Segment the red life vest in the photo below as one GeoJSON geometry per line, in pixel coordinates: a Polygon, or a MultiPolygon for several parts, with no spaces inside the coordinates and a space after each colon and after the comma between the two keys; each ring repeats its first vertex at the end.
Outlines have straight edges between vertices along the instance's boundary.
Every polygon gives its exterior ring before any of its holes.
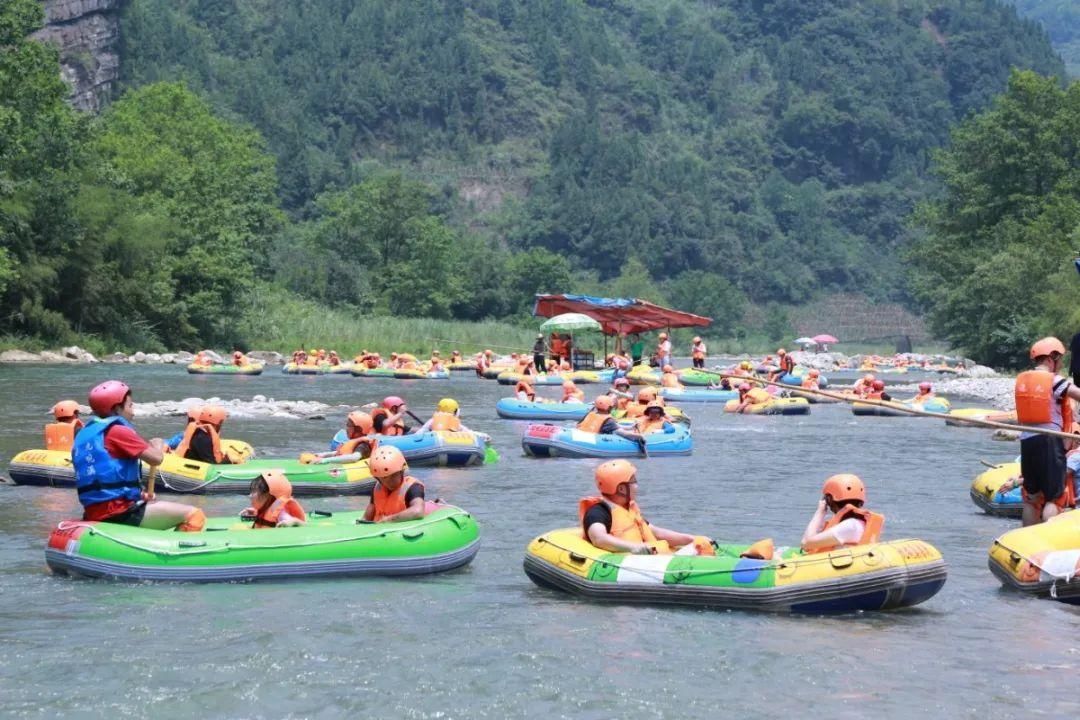
{"type": "MultiPolygon", "coordinates": [[[[1018,423],[1033,425],[1052,423],[1052,406],[1055,401],[1053,396],[1054,374],[1043,370],[1031,370],[1020,373],[1017,377],[1014,392],[1018,423]]],[[[1060,429],[1071,428],[1073,421],[1071,404],[1066,394],[1060,399],[1062,424],[1060,429]]]]}
{"type": "MultiPolygon", "coordinates": [[[[862,535],[854,545],[861,545],[874,543],[879,541],[885,518],[881,515],[853,505],[847,505],[831,517],[826,523],[822,531],[829,530],[845,520],[853,517],[863,521],[864,527],[862,535]]],[[[834,545],[815,549],[811,552],[826,552],[836,549],[840,545],[834,545]]]]}
{"type": "Polygon", "coordinates": [[[377,522],[386,517],[402,512],[407,509],[405,498],[409,488],[414,484],[418,484],[423,487],[422,483],[410,476],[406,476],[398,489],[392,492],[387,490],[381,483],[377,482],[372,493],[372,504],[374,508],[374,515],[373,519],[377,522]]]}
{"type": "Polygon", "coordinates": [[[606,505],[612,516],[612,523],[610,534],[620,539],[631,542],[646,543],[654,547],[659,554],[670,554],[671,550],[667,542],[658,540],[649,525],[644,519],[636,502],[631,501],[627,510],[599,496],[592,496],[579,499],[579,524],[583,524],[587,512],[596,505],[601,504],[606,505]]]}
{"type": "Polygon", "coordinates": [[[594,410],[589,412],[578,424],[577,428],[586,432],[599,433],[605,421],[612,416],[606,414],[602,414],[594,410]]]}
{"type": "Polygon", "coordinates": [[[254,520],[253,529],[259,529],[276,527],[282,512],[286,512],[293,517],[306,522],[306,513],[302,507],[295,499],[289,497],[282,499],[275,499],[258,512],[254,520]]]}
{"type": "MultiPolygon", "coordinates": [[[[403,435],[405,427],[403,421],[399,420],[392,425],[383,424],[382,429],[379,433],[384,435],[395,436],[403,435]]],[[[370,413],[373,421],[378,417],[389,418],[390,412],[384,408],[376,408],[370,413]]]]}
{"type": "Polygon", "coordinates": [[[433,414],[429,428],[432,431],[451,431],[456,432],[461,430],[462,426],[459,418],[452,413],[438,411],[433,414]]]}
{"type": "Polygon", "coordinates": [[[787,373],[791,373],[795,368],[795,364],[790,354],[786,354],[780,358],[780,368],[783,372],[787,373]]]}
{"type": "Polygon", "coordinates": [[[336,456],[341,456],[350,455],[354,453],[360,452],[362,460],[368,458],[378,445],[378,439],[371,437],[361,437],[350,439],[340,445],[335,452],[336,456]]]}

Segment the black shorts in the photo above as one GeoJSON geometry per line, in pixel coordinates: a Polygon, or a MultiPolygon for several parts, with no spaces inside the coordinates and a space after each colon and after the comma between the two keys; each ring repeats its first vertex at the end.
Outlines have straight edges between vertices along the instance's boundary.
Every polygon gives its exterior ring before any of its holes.
{"type": "Polygon", "coordinates": [[[1021,471],[1025,491],[1031,496],[1041,492],[1045,501],[1054,501],[1064,492],[1067,467],[1063,439],[1042,435],[1037,435],[1021,441],[1021,471]]]}
{"type": "Polygon", "coordinates": [[[143,520],[147,506],[145,501],[140,500],[133,503],[127,510],[102,520],[104,522],[134,526],[140,526],[143,520]]]}

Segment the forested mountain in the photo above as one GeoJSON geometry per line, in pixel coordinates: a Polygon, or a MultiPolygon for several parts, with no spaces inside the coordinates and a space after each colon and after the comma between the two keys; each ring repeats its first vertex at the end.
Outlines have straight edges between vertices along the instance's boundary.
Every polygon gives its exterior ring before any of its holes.
{"type": "Polygon", "coordinates": [[[1056,50],[1062,55],[1071,76],[1080,77],[1080,3],[1075,0],[1014,0],[1018,10],[1022,15],[1038,21],[1045,27],[1056,50]]]}
{"type": "Polygon", "coordinates": [[[9,0],[0,6],[0,332],[62,341],[77,332],[138,349],[244,343],[236,313],[258,318],[267,282],[314,300],[352,312],[470,319],[521,315],[537,290],[572,289],[646,295],[720,318],[720,334],[738,322],[746,302],[796,304],[831,291],[861,291],[883,299],[907,294],[902,252],[911,239],[910,212],[934,191],[930,153],[947,141],[951,125],[989,103],[1015,66],[1058,77],[1064,72],[1041,29],[998,0],[466,0],[289,0],[128,0],[122,20],[123,91],[99,117],[84,117],[65,107],[55,51],[26,39],[42,22],[38,0],[9,0]]]}

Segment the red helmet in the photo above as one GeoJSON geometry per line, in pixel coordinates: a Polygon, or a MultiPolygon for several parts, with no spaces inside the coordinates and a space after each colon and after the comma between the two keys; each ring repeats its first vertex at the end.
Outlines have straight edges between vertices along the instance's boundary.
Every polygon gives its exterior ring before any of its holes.
{"type": "Polygon", "coordinates": [[[613,401],[608,395],[601,395],[596,398],[594,402],[595,408],[600,411],[607,411],[612,409],[613,401]]]}
{"type": "Polygon", "coordinates": [[[743,382],[738,387],[739,392],[742,393],[747,392],[751,389],[751,385],[749,383],[743,382]]]}
{"type": "Polygon", "coordinates": [[[368,463],[371,474],[378,479],[385,478],[409,468],[400,449],[394,446],[386,445],[379,445],[371,456],[368,463]]]}
{"type": "Polygon", "coordinates": [[[882,391],[885,387],[885,383],[881,380],[874,380],[872,384],[872,388],[877,391],[882,391]]]}
{"type": "Polygon", "coordinates": [[[820,376],[820,371],[816,369],[811,369],[808,374],[809,374],[809,377],[815,378],[820,376]]]}
{"type": "Polygon", "coordinates": [[[620,459],[606,462],[597,467],[595,473],[595,482],[600,492],[605,495],[614,495],[618,490],[619,486],[635,479],[636,475],[636,467],[627,460],[620,459]]]}
{"type": "Polygon", "coordinates": [[[122,405],[131,392],[130,387],[121,381],[109,380],[94,387],[89,393],[89,404],[93,412],[100,417],[106,417],[112,414],[112,409],[117,405],[122,405]]]}
{"type": "Polygon", "coordinates": [[[243,357],[243,353],[241,351],[237,350],[238,351],[234,351],[233,356],[234,358],[239,359],[243,357]]]}
{"type": "Polygon", "coordinates": [[[350,423],[359,430],[358,436],[370,435],[373,431],[373,420],[370,414],[360,411],[355,411],[348,414],[346,422],[350,423]]]}
{"type": "Polygon", "coordinates": [[[383,407],[388,410],[393,410],[401,405],[405,404],[404,400],[397,396],[387,396],[383,401],[383,407]]]}
{"type": "Polygon", "coordinates": [[[838,474],[830,477],[824,483],[821,494],[826,498],[838,503],[857,501],[865,504],[866,496],[865,486],[859,477],[853,474],[838,474]]]}
{"type": "Polygon", "coordinates": [[[919,390],[923,392],[927,392],[931,391],[932,387],[931,383],[927,381],[919,382],[919,390]]]}
{"type": "Polygon", "coordinates": [[[224,407],[213,405],[208,405],[203,408],[199,417],[200,422],[211,424],[216,427],[220,427],[229,414],[224,407]]]}
{"type": "Polygon", "coordinates": [[[65,400],[57,403],[52,407],[52,412],[55,418],[58,420],[75,416],[80,412],[78,401],[70,400],[65,400]]]}
{"type": "Polygon", "coordinates": [[[1047,356],[1051,356],[1054,354],[1063,355],[1067,352],[1061,341],[1054,337],[1047,337],[1038,341],[1031,346],[1030,353],[1030,358],[1034,360],[1040,357],[1047,356]]]}
{"type": "Polygon", "coordinates": [[[782,348],[778,349],[777,353],[780,357],[786,355],[786,349],[782,348]]]}

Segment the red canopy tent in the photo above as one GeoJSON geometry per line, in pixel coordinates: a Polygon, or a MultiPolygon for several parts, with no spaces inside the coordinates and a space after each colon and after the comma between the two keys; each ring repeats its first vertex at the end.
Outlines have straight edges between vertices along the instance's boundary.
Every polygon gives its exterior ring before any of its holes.
{"type": "Polygon", "coordinates": [[[621,336],[654,330],[684,327],[708,327],[713,319],[686,312],[667,308],[637,298],[606,298],[572,294],[536,294],[533,316],[548,317],[570,312],[581,313],[598,321],[604,334],[617,336],[617,347],[621,346],[621,336]]]}

